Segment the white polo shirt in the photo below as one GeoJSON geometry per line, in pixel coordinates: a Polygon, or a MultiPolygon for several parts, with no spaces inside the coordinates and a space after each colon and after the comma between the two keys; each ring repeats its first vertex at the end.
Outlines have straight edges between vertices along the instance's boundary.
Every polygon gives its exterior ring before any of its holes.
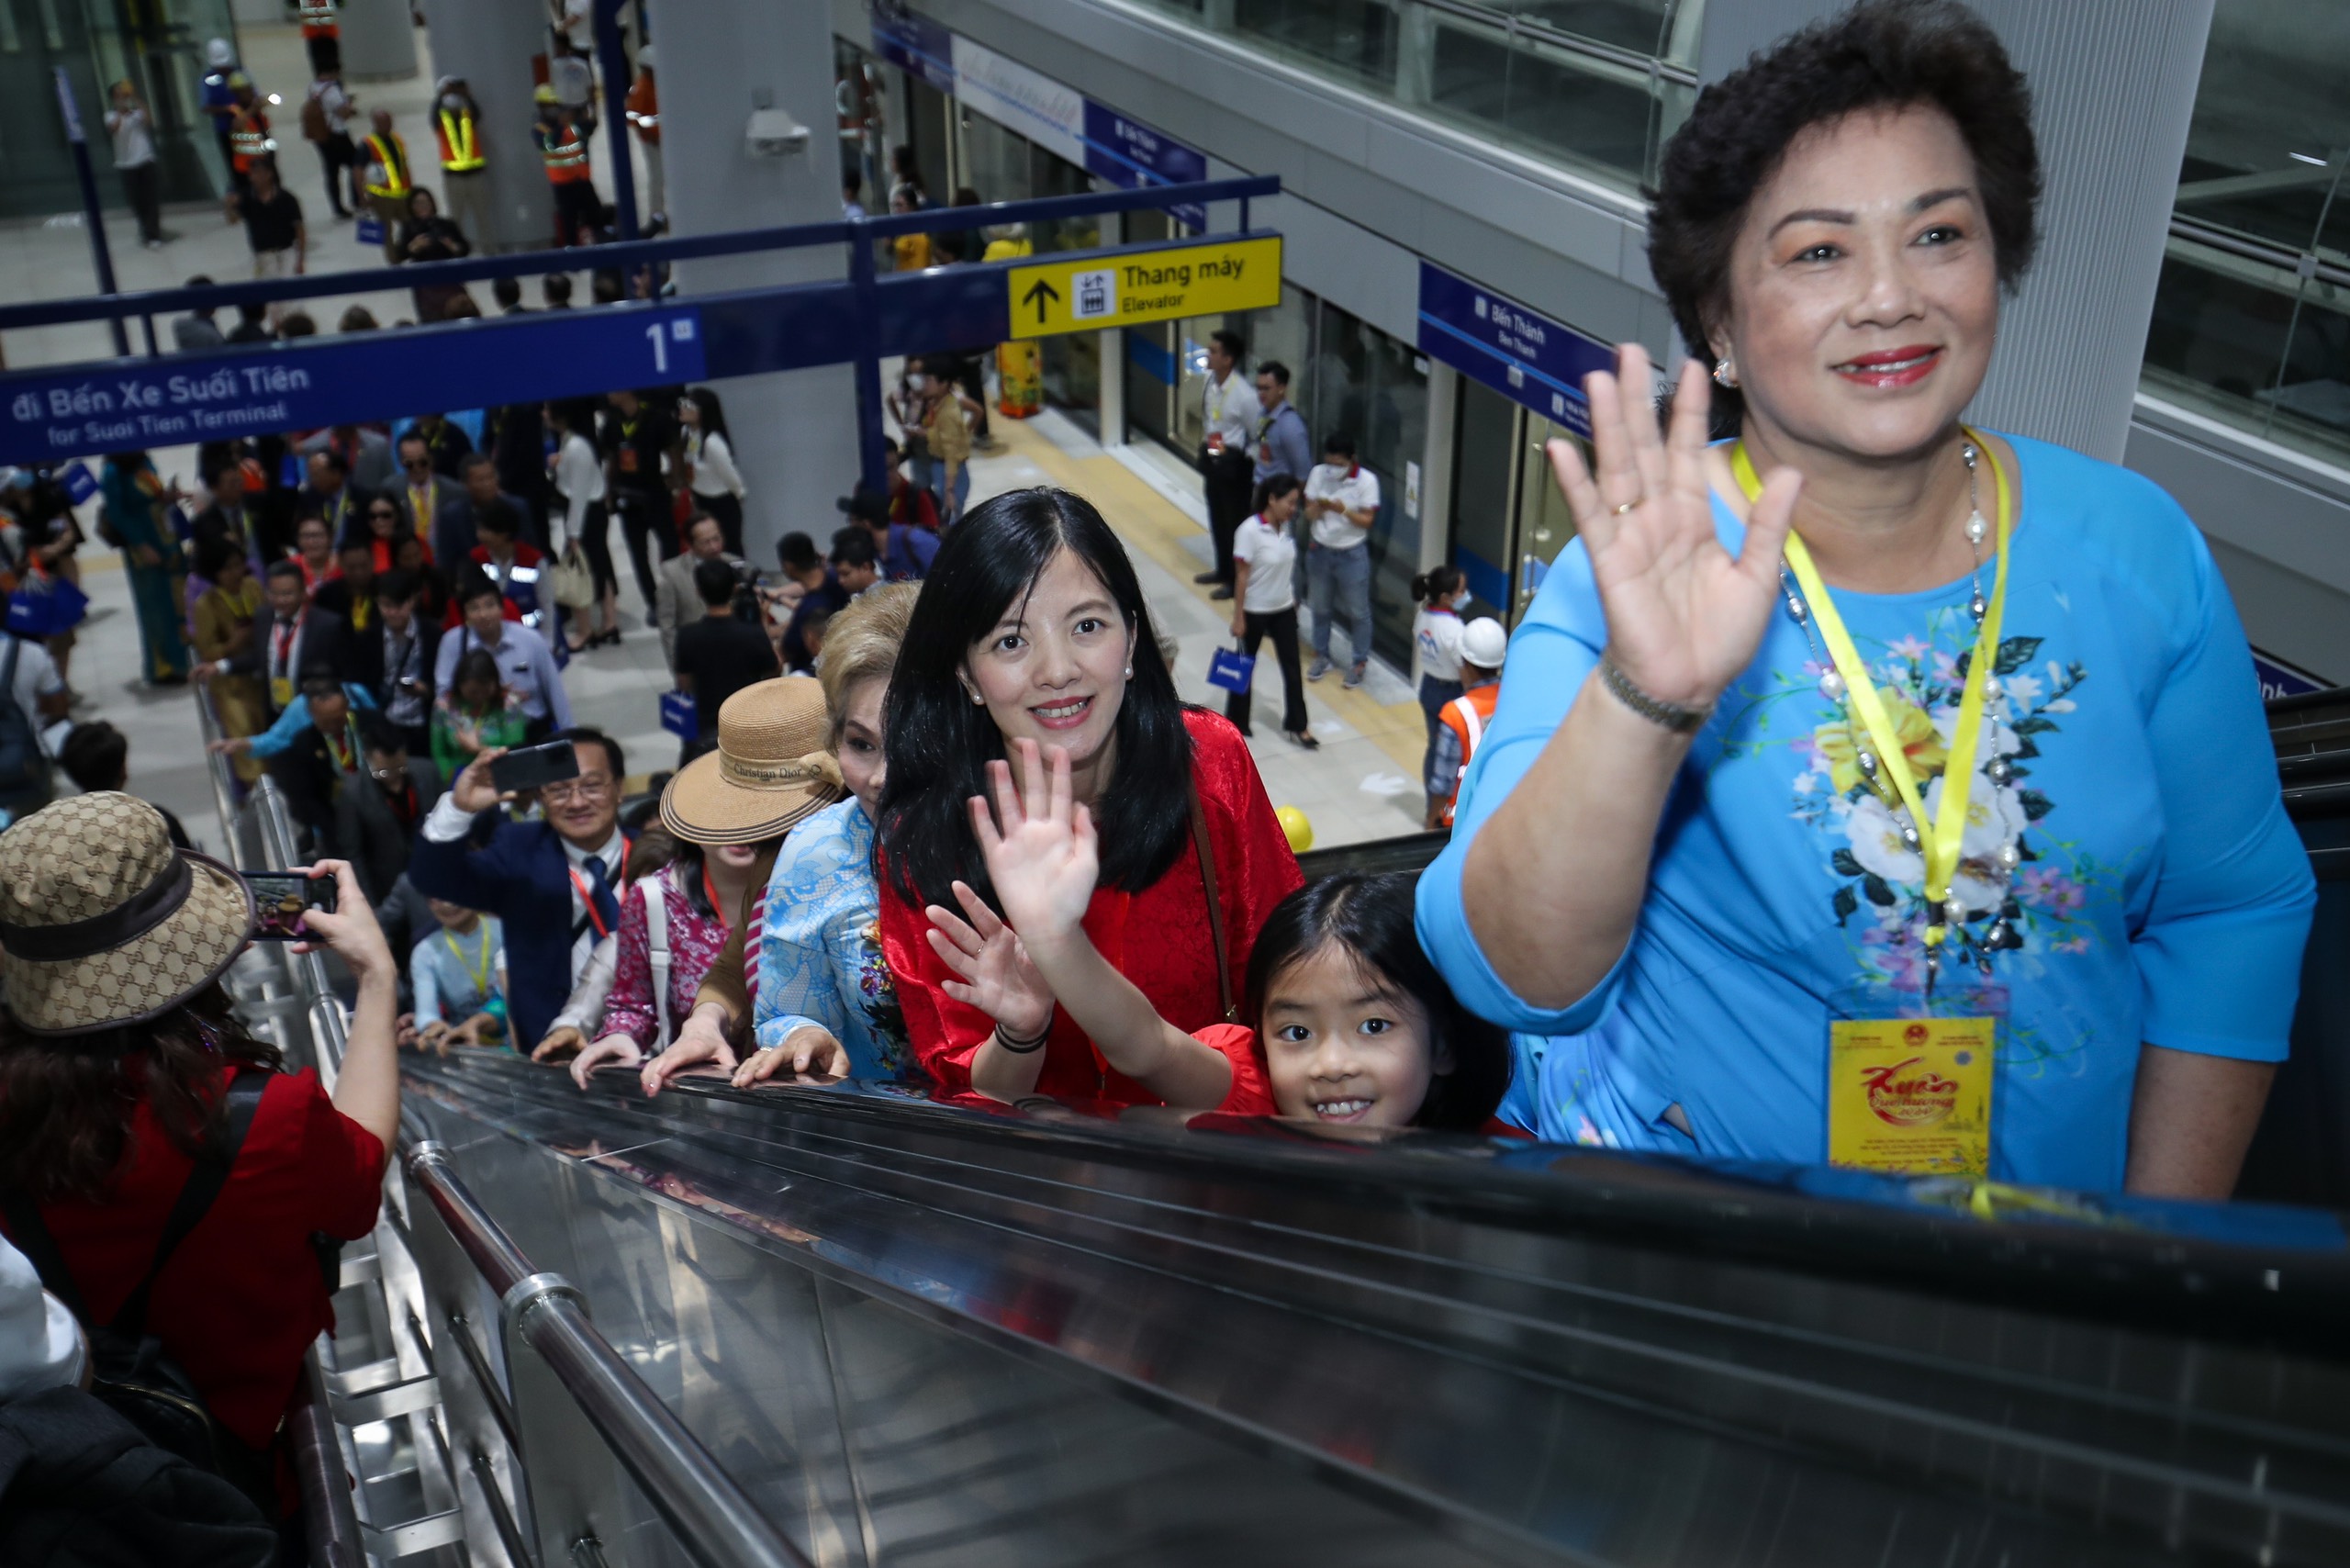
{"type": "MultiPolygon", "coordinates": [[[[1309,500],[1336,500],[1348,511],[1370,510],[1375,514],[1382,499],[1378,476],[1359,464],[1349,466],[1324,464],[1316,465],[1305,481],[1304,492],[1309,500]]],[[[1332,550],[1348,549],[1364,544],[1370,530],[1357,526],[1339,511],[1317,513],[1311,523],[1314,542],[1332,550]]]]}
{"type": "Polygon", "coordinates": [[[1260,513],[1248,517],[1237,531],[1233,547],[1235,561],[1246,563],[1250,570],[1242,609],[1251,614],[1270,614],[1292,609],[1295,603],[1292,579],[1296,545],[1288,530],[1270,526],[1260,513]]]}

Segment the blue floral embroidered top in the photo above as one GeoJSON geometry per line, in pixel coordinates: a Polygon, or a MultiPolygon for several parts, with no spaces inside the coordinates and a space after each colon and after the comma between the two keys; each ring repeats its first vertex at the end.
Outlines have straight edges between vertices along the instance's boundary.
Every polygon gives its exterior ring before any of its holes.
{"type": "Polygon", "coordinates": [[[811,1022],[830,1031],[848,1050],[852,1076],[861,1080],[927,1081],[908,1047],[894,983],[881,954],[878,931],[878,891],[874,868],[874,826],[860,802],[852,798],[821,810],[792,829],[779,851],[764,899],[753,1014],[755,1041],[761,1049],[778,1046],[796,1028],[811,1022]]]}
{"type": "MultiPolygon", "coordinates": [[[[2306,855],[2286,815],[2244,634],[2203,539],[2173,499],[2141,476],[2042,442],[2009,437],[2021,474],[2001,647],[1998,745],[1981,757],[1953,893],[1968,910],[1953,947],[1973,960],[1986,949],[2012,1001],[1993,1087],[1993,1176],[2104,1191],[2121,1184],[2139,1044],[2251,1060],[2284,1058],[2315,890],[2306,855]]],[[[1801,626],[1783,610],[1695,744],[1663,810],[1646,901],[1628,951],[1593,992],[1569,1007],[1544,1010],[1518,998],[1494,973],[1461,913],[1461,868],[1470,845],[1556,729],[1596,663],[1606,632],[1587,553],[1579,540],[1563,553],[1513,639],[1497,711],[1465,779],[1455,838],[1420,883],[1421,940],[1470,1008],[1520,1031],[1516,1080],[1502,1114],[1550,1139],[1802,1162],[1823,1160],[1829,999],[1855,980],[1914,990],[1923,973],[1923,864],[1857,769],[1851,721],[1819,691],[1821,668],[1801,626]],[[1663,1119],[1679,1103],[1693,1137],[1663,1119]]],[[[1975,628],[1967,579],[1906,596],[1834,593],[1934,810],[1975,628]]],[[[1718,536],[1735,553],[1744,531],[1718,496],[1718,536]]]]}

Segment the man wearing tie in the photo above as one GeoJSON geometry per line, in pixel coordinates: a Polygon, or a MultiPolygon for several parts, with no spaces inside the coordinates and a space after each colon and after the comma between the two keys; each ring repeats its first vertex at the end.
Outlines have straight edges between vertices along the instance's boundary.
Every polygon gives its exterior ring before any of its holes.
{"type": "Polygon", "coordinates": [[[397,449],[402,471],[396,493],[404,515],[415,535],[425,542],[434,560],[445,572],[458,569],[441,559],[439,545],[454,521],[452,514],[467,504],[459,483],[439,473],[432,465],[432,448],[427,437],[413,429],[401,436],[397,449]]]}
{"type": "Polygon", "coordinates": [[[505,927],[514,1042],[525,1051],[544,1037],[602,936],[617,929],[626,838],[617,824],[625,766],[621,746],[599,732],[578,727],[554,737],[573,744],[579,775],[540,790],[544,821],[526,823],[498,815],[485,842],[476,843],[476,818],[498,808],[500,796],[490,777],[490,764],[502,749],[486,748],[459,775],[425,819],[408,866],[409,881],[425,895],[498,916],[505,927]]]}

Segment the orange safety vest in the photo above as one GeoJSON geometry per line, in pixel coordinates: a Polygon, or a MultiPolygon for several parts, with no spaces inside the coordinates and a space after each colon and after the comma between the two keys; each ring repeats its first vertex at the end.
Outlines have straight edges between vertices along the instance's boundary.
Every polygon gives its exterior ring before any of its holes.
{"type": "Polygon", "coordinates": [[[542,123],[539,129],[543,162],[550,183],[558,185],[586,181],[591,178],[588,146],[572,120],[565,118],[558,128],[550,128],[542,123]]]}
{"type": "Polygon", "coordinates": [[[1460,743],[1460,767],[1442,816],[1444,826],[1451,827],[1460,782],[1486,726],[1492,720],[1501,689],[1498,680],[1468,690],[1464,695],[1446,704],[1440,713],[1440,722],[1454,732],[1460,743]]]}
{"type": "Polygon", "coordinates": [[[336,16],[338,6],[337,0],[300,0],[299,10],[301,37],[309,38],[339,36],[339,25],[336,16]]]}
{"type": "Polygon", "coordinates": [[[442,167],[448,173],[470,173],[483,168],[486,162],[479,151],[475,119],[471,110],[451,111],[443,108],[437,116],[437,129],[442,167]]]}
{"type": "Polygon", "coordinates": [[[380,167],[383,172],[381,184],[371,178],[365,189],[371,196],[396,198],[406,196],[411,187],[404,140],[397,132],[387,138],[372,132],[366,140],[374,159],[371,168],[380,167]]]}
{"type": "Polygon", "coordinates": [[[270,151],[267,117],[256,106],[240,110],[233,119],[229,138],[232,166],[239,174],[247,173],[255,160],[267,156],[270,151]]]}

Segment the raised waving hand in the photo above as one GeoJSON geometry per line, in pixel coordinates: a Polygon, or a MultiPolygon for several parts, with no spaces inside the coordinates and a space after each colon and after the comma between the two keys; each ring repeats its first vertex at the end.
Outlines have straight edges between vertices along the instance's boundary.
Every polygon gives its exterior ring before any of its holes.
{"type": "Polygon", "coordinates": [[[974,796],[969,802],[975,833],[1007,923],[1032,944],[1071,933],[1082,922],[1100,874],[1096,834],[1089,809],[1073,801],[1070,761],[1065,749],[1055,745],[1048,764],[1035,741],[1022,737],[1012,744],[1021,782],[1015,790],[1012,762],[989,762],[988,776],[995,798],[992,815],[985,798],[974,796]]]}
{"type": "Polygon", "coordinates": [[[1651,361],[1643,349],[1633,343],[1619,350],[1620,376],[1597,371],[1585,378],[1597,472],[1589,471],[1572,442],[1553,440],[1547,447],[1556,479],[1588,549],[1607,622],[1609,656],[1633,685],[1656,700],[1698,710],[1709,706],[1752,658],[1778,597],[1778,564],[1797,494],[1800,476],[1785,468],[1774,473],[1751,508],[1732,498],[1744,513],[1748,532],[1740,554],[1732,556],[1717,539],[1706,454],[1709,390],[1707,374],[1695,360],[1684,364],[1668,432],[1661,433],[1643,402],[1625,390],[1651,385],[1651,361]]]}

